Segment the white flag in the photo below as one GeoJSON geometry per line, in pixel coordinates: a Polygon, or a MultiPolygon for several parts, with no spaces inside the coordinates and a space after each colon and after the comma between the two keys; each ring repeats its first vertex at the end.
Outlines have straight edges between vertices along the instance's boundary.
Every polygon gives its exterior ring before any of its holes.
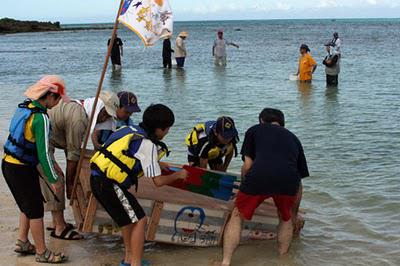
{"type": "Polygon", "coordinates": [[[173,31],[173,15],[168,0],[125,0],[123,6],[119,19],[120,22],[133,31],[141,38],[146,47],[154,45],[156,41],[167,36],[172,35],[173,31]]]}

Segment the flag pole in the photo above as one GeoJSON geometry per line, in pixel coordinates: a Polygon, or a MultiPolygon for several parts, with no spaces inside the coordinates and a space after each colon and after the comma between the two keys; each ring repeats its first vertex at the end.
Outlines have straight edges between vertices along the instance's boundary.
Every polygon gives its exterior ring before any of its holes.
{"type": "Polygon", "coordinates": [[[114,43],[119,22],[118,19],[123,7],[124,0],[121,0],[118,11],[113,28],[111,40],[109,46],[108,44],[108,49],[107,53],[103,67],[97,90],[94,103],[93,104],[93,108],[90,115],[89,124],[85,134],[84,139],[83,145],[80,154],[80,158],[78,164],[71,195],[70,203],[71,207],[76,196],[76,191],[78,184],[79,178],[81,171],[83,160],[85,155],[91,129],[92,124],[94,119],[95,112],[97,105],[99,96],[101,92],[102,88],[110,57],[112,48],[114,43]]]}

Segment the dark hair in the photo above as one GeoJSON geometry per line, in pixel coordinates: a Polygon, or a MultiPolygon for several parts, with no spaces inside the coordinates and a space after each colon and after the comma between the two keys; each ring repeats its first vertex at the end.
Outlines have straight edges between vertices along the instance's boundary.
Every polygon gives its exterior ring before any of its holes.
{"type": "Polygon", "coordinates": [[[152,142],[160,147],[167,152],[167,156],[169,155],[169,151],[167,145],[157,139],[155,132],[157,128],[164,130],[169,127],[173,126],[175,119],[174,114],[172,110],[166,106],[162,104],[155,104],[149,106],[144,112],[142,122],[138,125],[146,131],[148,139],[152,141],[152,142]]]}
{"type": "Polygon", "coordinates": [[[44,100],[48,95],[50,95],[56,99],[62,98],[61,97],[61,95],[60,94],[48,91],[49,92],[47,92],[42,96],[38,99],[40,100],[44,100]]]}
{"type": "Polygon", "coordinates": [[[284,127],[285,125],[285,120],[283,112],[277,109],[270,108],[266,108],[262,110],[263,111],[259,114],[259,118],[260,122],[267,123],[271,123],[275,122],[279,123],[280,126],[284,127]]]}
{"type": "Polygon", "coordinates": [[[310,52],[310,49],[308,45],[304,44],[303,43],[300,47],[300,49],[304,49],[308,52],[310,52]]]}
{"type": "Polygon", "coordinates": [[[166,106],[162,104],[156,104],[149,106],[144,112],[142,121],[142,123],[150,132],[154,132],[157,128],[164,130],[169,127],[173,126],[175,119],[174,114],[172,110],[166,106]]]}

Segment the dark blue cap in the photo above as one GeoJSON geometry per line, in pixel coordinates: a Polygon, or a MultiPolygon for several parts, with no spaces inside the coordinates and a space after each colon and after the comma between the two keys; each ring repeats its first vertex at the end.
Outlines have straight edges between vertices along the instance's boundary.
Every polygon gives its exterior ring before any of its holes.
{"type": "Polygon", "coordinates": [[[233,119],[229,117],[224,116],[219,118],[218,119],[216,123],[216,132],[221,135],[224,139],[230,139],[237,138],[238,136],[238,132],[235,126],[234,120],[233,119]]]}

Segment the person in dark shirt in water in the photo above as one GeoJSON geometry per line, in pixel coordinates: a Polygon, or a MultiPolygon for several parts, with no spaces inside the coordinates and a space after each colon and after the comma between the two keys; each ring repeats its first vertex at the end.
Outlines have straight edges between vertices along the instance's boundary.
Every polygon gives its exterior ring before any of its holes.
{"type": "Polygon", "coordinates": [[[246,133],[241,152],[243,157],[242,176],[242,181],[236,198],[235,207],[224,231],[223,258],[221,265],[230,265],[233,254],[240,241],[243,220],[251,220],[258,206],[268,198],[272,198],[277,208],[279,218],[278,237],[278,250],[280,255],[287,253],[295,230],[299,230],[302,225],[299,221],[298,211],[302,194],[302,179],[309,176],[307,164],[301,143],[295,135],[285,128],[284,114],[279,110],[267,108],[259,114],[259,124],[250,128],[246,133]]]}
{"type": "MultiPolygon", "coordinates": [[[[121,56],[123,56],[123,43],[121,39],[116,34],[114,42],[112,47],[111,54],[111,58],[113,70],[117,70],[121,69],[121,56]]],[[[111,39],[108,40],[108,45],[110,45],[111,39]]]]}
{"type": "Polygon", "coordinates": [[[163,67],[166,68],[168,67],[170,70],[172,66],[171,54],[175,52],[174,51],[171,47],[170,35],[169,37],[166,37],[163,43],[163,50],[162,54],[163,60],[163,67]]]}

